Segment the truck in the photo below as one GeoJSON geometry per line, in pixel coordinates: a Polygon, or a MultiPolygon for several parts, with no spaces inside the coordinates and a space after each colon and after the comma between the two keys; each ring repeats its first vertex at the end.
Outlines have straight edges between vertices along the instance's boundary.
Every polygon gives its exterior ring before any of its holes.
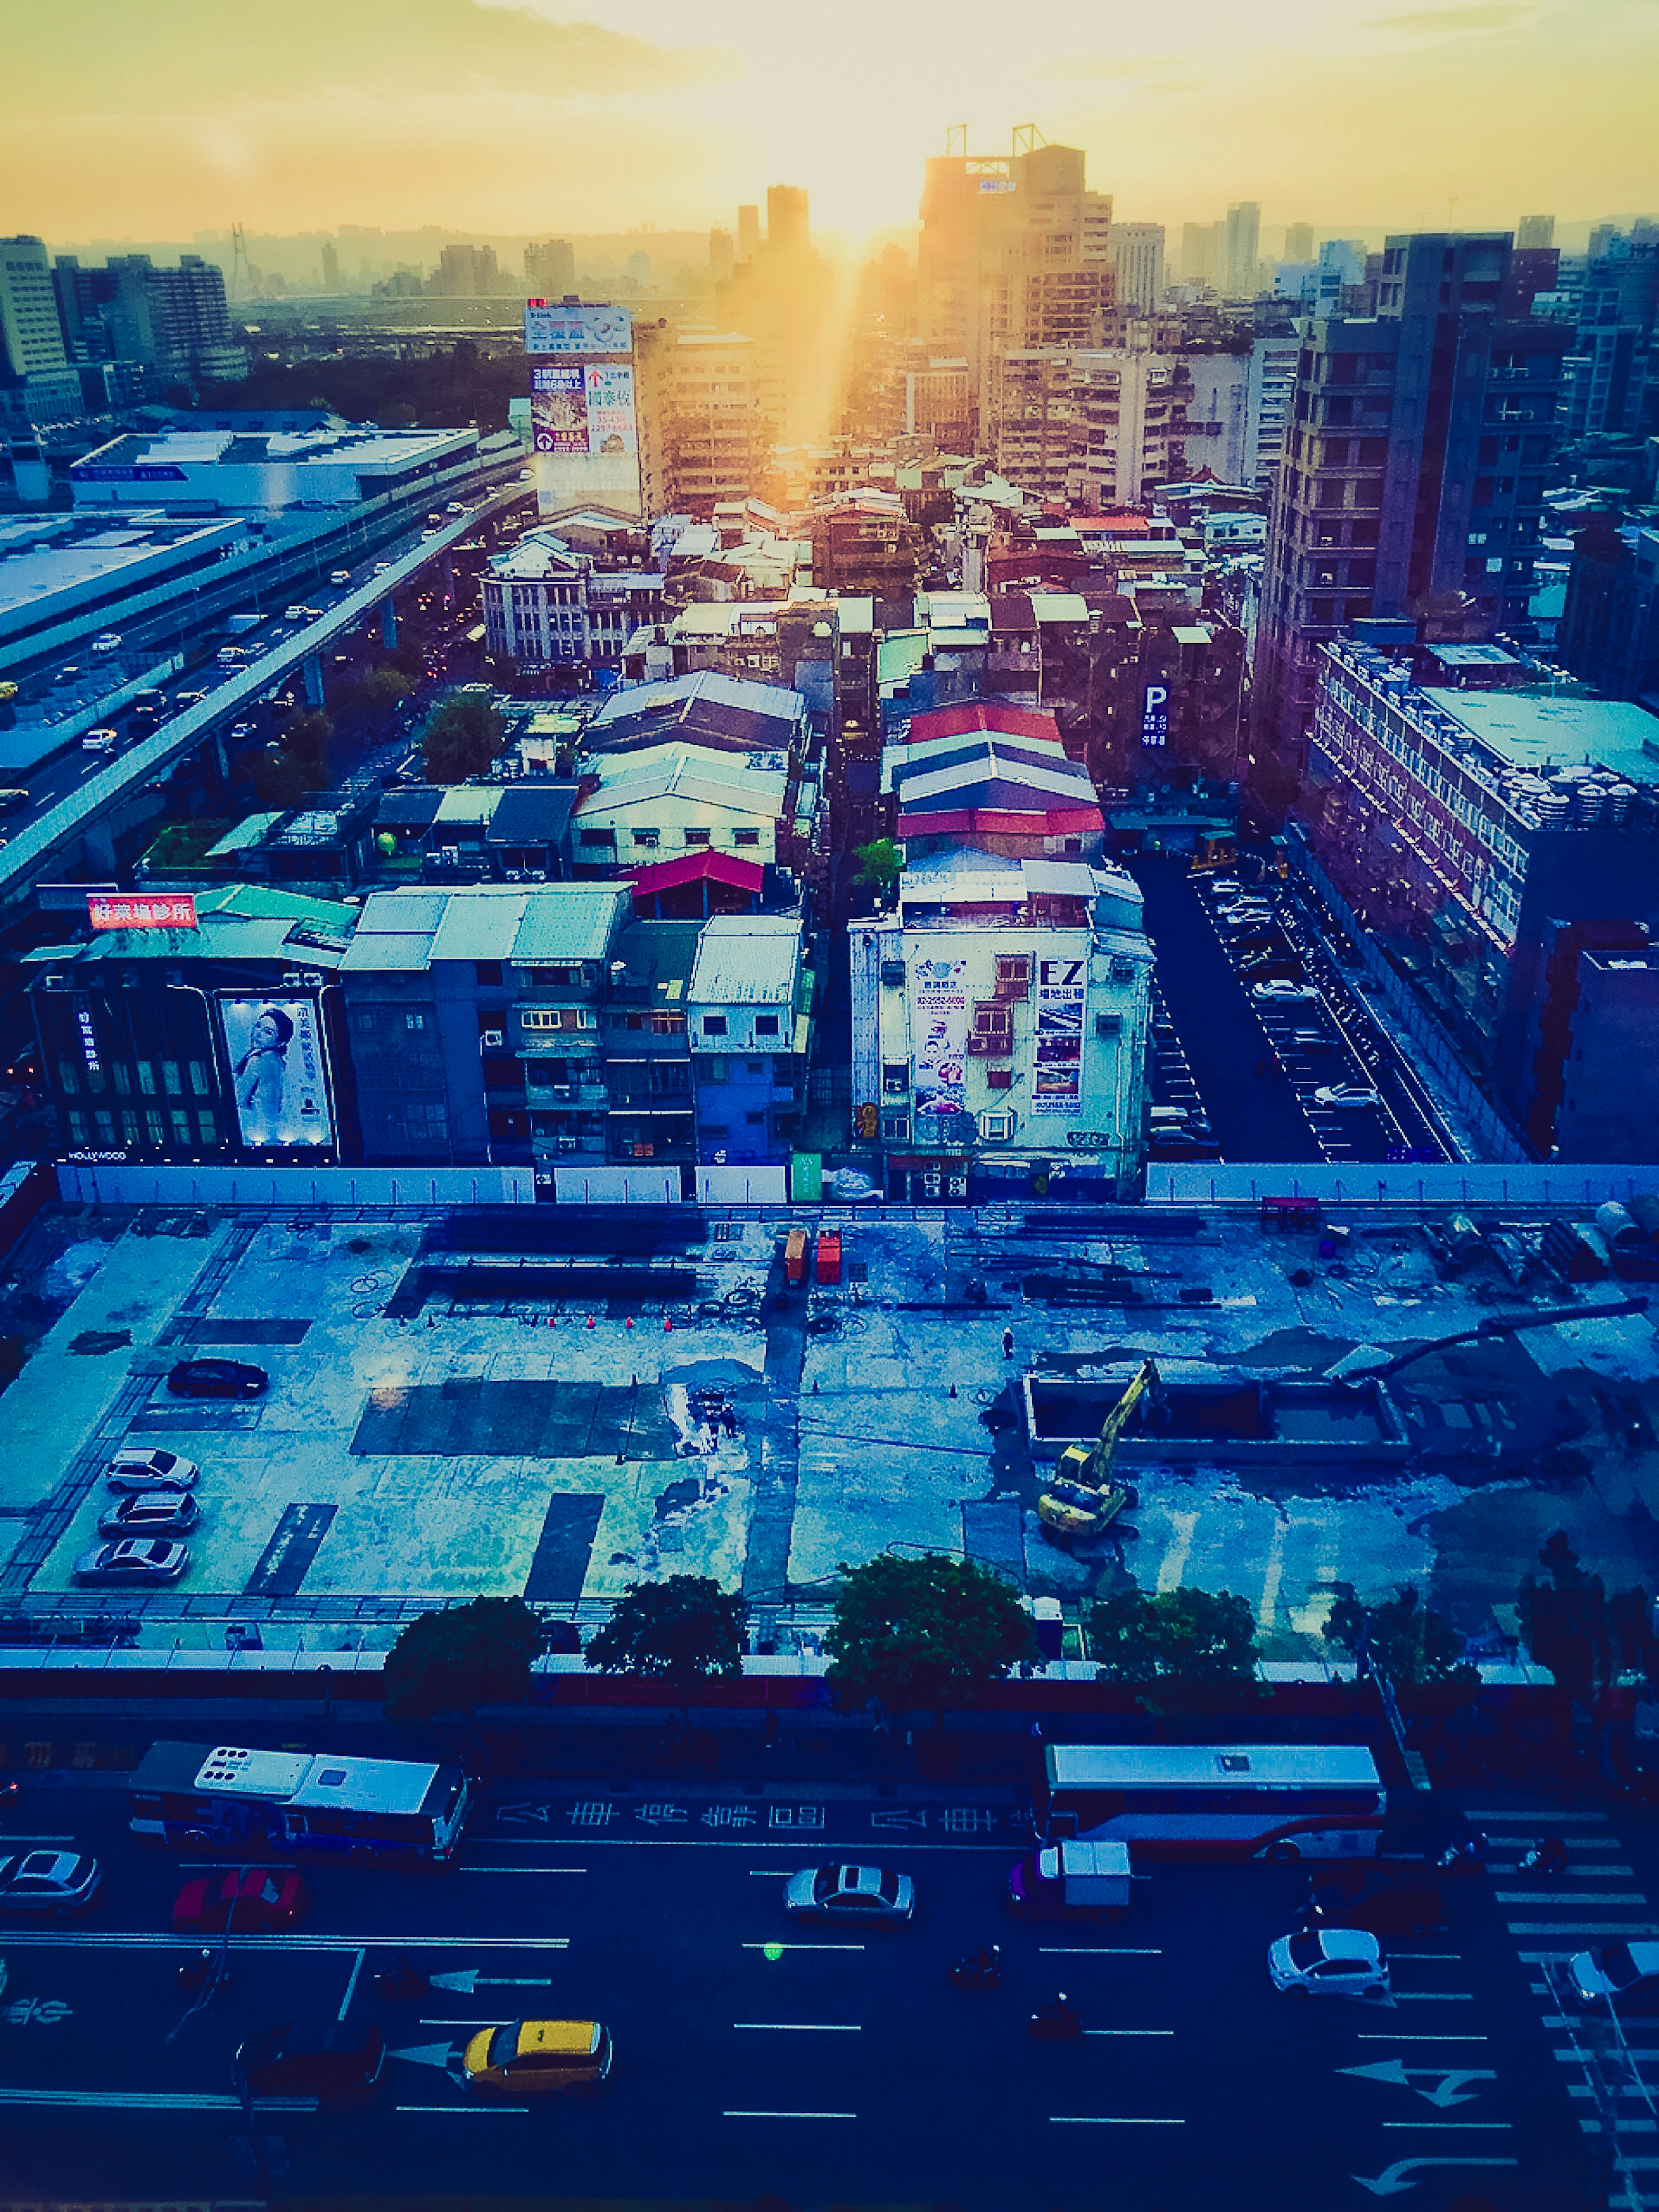
{"type": "Polygon", "coordinates": [[[1016,1917],[1034,1918],[1105,1917],[1127,1911],[1130,1901],[1132,1873],[1128,1845],[1121,1842],[1066,1839],[1045,1844],[1014,1864],[1009,1876],[1010,1906],[1016,1917]]]}

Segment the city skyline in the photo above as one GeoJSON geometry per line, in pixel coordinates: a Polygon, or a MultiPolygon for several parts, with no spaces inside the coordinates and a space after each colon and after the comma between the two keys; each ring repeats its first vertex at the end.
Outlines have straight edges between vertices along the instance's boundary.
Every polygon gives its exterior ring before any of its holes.
{"type": "Polygon", "coordinates": [[[191,237],[205,228],[331,231],[343,223],[509,234],[722,223],[766,181],[787,177],[810,191],[815,226],[857,243],[913,224],[923,161],[963,121],[974,151],[1005,152],[1013,125],[1032,118],[1049,140],[1081,146],[1119,218],[1177,226],[1254,198],[1269,230],[1306,219],[1322,229],[1507,228],[1522,207],[1553,207],[1566,225],[1647,206],[1657,195],[1649,126],[1659,77],[1659,14],[1635,0],[1391,8],[1388,0],[1286,0],[1248,19],[1200,0],[1173,45],[1161,26],[1050,0],[1024,56],[1004,53],[1006,25],[981,0],[959,12],[945,46],[928,11],[853,2],[831,42],[812,33],[760,45],[732,0],[700,9],[694,42],[665,0],[601,0],[579,23],[495,0],[361,0],[347,17],[301,0],[276,49],[195,0],[157,0],[139,15],[70,0],[37,21],[0,94],[0,188],[18,228],[59,240],[112,234],[191,237]]]}

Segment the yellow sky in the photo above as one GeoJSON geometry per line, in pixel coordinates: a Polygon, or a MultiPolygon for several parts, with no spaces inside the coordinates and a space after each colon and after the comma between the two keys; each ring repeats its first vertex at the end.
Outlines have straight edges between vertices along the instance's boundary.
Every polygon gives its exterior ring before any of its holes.
{"type": "Polygon", "coordinates": [[[924,158],[962,121],[975,150],[1003,151],[1017,122],[1088,149],[1090,183],[1113,194],[1120,217],[1166,222],[1212,219],[1231,198],[1260,200],[1265,224],[1443,226],[1506,226],[1525,210],[1578,221],[1659,204],[1659,0],[1189,0],[1167,11],[1118,0],[842,0],[836,9],[760,9],[746,0],[597,0],[578,18],[562,0],[283,0],[280,9],[205,0],[13,0],[0,82],[0,229],[75,235],[185,236],[238,220],[258,230],[428,223],[486,231],[702,228],[781,180],[808,186],[815,225],[857,235],[914,221],[924,158]]]}

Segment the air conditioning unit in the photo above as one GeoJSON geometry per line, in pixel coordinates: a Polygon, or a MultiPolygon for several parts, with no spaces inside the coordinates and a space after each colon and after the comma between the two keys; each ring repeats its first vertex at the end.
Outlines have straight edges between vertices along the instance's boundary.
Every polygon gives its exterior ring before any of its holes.
{"type": "Polygon", "coordinates": [[[579,1139],[573,1135],[561,1135],[556,1139],[557,1149],[561,1152],[574,1152],[578,1149],[579,1139]]]}
{"type": "Polygon", "coordinates": [[[481,1047],[485,1051],[503,1049],[506,1042],[504,1030],[485,1030],[481,1034],[481,1047]]]}
{"type": "Polygon", "coordinates": [[[532,872],[531,879],[540,884],[547,881],[547,872],[543,869],[532,872]]]}
{"type": "Polygon", "coordinates": [[[516,883],[524,880],[524,872],[518,870],[507,870],[505,873],[505,881],[516,883]]]}
{"type": "Polygon", "coordinates": [[[902,987],[906,980],[906,967],[902,959],[883,961],[880,965],[880,981],[883,986],[892,987],[902,987]]]}

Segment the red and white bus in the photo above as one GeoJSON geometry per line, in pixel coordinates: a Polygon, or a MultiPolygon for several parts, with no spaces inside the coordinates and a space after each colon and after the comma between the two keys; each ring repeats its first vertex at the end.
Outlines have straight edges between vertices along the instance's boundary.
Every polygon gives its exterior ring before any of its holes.
{"type": "Polygon", "coordinates": [[[468,1779],[459,1766],[337,1754],[292,1753],[264,1749],[162,1741],[154,1744],[131,1776],[131,1832],[142,1841],[167,1848],[246,1858],[270,1852],[360,1863],[447,1865],[453,1857],[470,1802],[468,1779]]]}
{"type": "Polygon", "coordinates": [[[1038,1840],[1125,1841],[1136,1858],[1253,1859],[1343,1858],[1374,1855],[1377,1850],[1388,1800],[1372,1753],[1364,1745],[1153,1746],[1052,1744],[1046,1747],[1035,1808],[1038,1840]]]}

